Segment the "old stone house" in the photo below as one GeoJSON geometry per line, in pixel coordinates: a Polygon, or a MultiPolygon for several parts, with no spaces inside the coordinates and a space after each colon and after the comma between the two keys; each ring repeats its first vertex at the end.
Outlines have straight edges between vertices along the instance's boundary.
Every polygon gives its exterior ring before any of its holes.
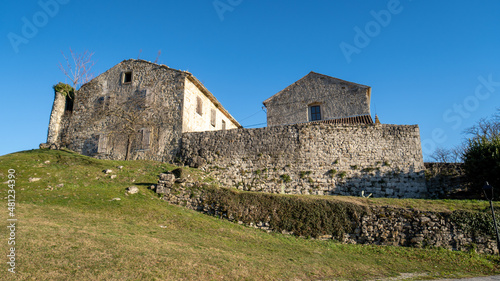
{"type": "Polygon", "coordinates": [[[233,129],[242,127],[223,107],[210,91],[195,77],[191,73],[174,69],[147,61],[130,59],[123,61],[84,85],[76,92],[73,99],[64,96],[60,93],[56,93],[50,121],[47,143],[65,146],[82,154],[107,159],[151,159],[171,162],[179,150],[181,135],[187,132],[192,132],[233,129]]]}
{"type": "Polygon", "coordinates": [[[265,101],[268,112],[268,127],[246,130],[228,113],[211,93],[190,73],[145,61],[132,59],[123,61],[81,87],[72,98],[56,93],[50,122],[47,143],[63,146],[82,154],[105,159],[148,159],[179,163],[202,168],[225,185],[245,190],[278,193],[331,195],[335,194],[359,196],[363,192],[378,197],[402,197],[419,198],[427,196],[419,129],[417,125],[374,124],[370,116],[370,87],[312,72],[265,101]]]}
{"type": "Polygon", "coordinates": [[[369,124],[373,123],[370,113],[370,107],[371,87],[346,81],[314,72],[311,72],[302,78],[266,100],[263,103],[267,110],[267,126],[285,125],[309,122],[337,123],[362,124],[369,124]]]}

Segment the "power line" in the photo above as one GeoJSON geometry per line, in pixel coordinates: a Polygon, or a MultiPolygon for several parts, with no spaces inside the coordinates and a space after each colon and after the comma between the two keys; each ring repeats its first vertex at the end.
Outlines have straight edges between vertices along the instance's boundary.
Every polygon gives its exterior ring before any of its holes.
{"type": "Polygon", "coordinates": [[[240,120],[238,121],[240,122],[250,118],[251,117],[255,116],[256,115],[262,111],[266,112],[262,109],[252,114],[251,115],[240,120]]]}

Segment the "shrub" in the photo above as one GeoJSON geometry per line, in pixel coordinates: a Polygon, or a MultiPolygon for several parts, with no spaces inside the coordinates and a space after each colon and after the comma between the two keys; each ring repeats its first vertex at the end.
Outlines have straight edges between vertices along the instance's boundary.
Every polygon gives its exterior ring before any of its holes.
{"type": "Polygon", "coordinates": [[[290,176],[288,174],[284,174],[279,177],[286,183],[290,182],[291,180],[290,176]]]}
{"type": "Polygon", "coordinates": [[[489,139],[484,136],[470,140],[464,156],[464,168],[467,179],[470,183],[473,190],[480,192],[486,180],[496,189],[500,188],[500,163],[500,137],[498,136],[489,139]]]}
{"type": "Polygon", "coordinates": [[[66,97],[68,97],[71,99],[75,98],[74,97],[74,88],[71,86],[67,84],[60,82],[52,87],[54,88],[55,92],[59,92],[66,97]]]}
{"type": "Polygon", "coordinates": [[[306,176],[311,174],[311,171],[300,171],[299,175],[300,179],[304,179],[306,176]]]}

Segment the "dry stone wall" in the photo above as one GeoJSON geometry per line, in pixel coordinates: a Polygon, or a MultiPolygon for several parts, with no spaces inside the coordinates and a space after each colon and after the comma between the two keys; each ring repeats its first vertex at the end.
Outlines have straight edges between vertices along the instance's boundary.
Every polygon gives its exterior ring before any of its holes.
{"type": "Polygon", "coordinates": [[[425,173],[428,192],[430,198],[447,198],[452,195],[467,189],[467,182],[465,176],[465,172],[463,167],[463,163],[425,163],[426,170],[425,173]]]}
{"type": "MultiPolygon", "coordinates": [[[[484,226],[476,231],[467,230],[467,222],[461,222],[461,217],[472,217],[459,211],[451,212],[436,212],[385,206],[371,206],[365,207],[366,211],[356,220],[352,221],[351,231],[339,235],[331,234],[320,235],[313,238],[326,240],[333,239],[350,244],[366,244],[417,247],[431,246],[464,251],[474,250],[480,253],[494,254],[498,253],[495,240],[492,234],[492,225],[484,226]]],[[[243,213],[241,208],[233,209],[221,202],[210,202],[210,189],[205,188],[200,182],[183,182],[179,185],[175,184],[176,178],[169,174],[162,174],[155,191],[163,195],[163,199],[172,204],[179,205],[201,212],[238,223],[261,229],[269,232],[273,231],[285,234],[295,234],[289,229],[273,229],[272,226],[277,224],[271,220],[282,220],[282,217],[270,217],[263,221],[256,221],[246,220],[242,217],[258,217],[258,214],[249,214],[263,211],[253,206],[246,206],[243,213]]],[[[343,214],[325,214],[331,220],[325,224],[335,224],[334,217],[343,214]]],[[[254,194],[253,204],[257,205],[259,197],[254,194]]],[[[485,221],[472,216],[474,221],[485,221]]],[[[487,215],[486,220],[491,220],[487,215]]]]}
{"type": "Polygon", "coordinates": [[[418,126],[384,125],[344,125],[322,124],[296,124],[298,125],[278,126],[255,129],[239,129],[223,131],[195,133],[183,133],[179,159],[192,166],[201,166],[205,164],[204,169],[226,186],[234,186],[241,190],[258,191],[272,193],[334,195],[348,195],[359,196],[363,194],[376,197],[421,198],[427,196],[419,132],[418,126]]]}

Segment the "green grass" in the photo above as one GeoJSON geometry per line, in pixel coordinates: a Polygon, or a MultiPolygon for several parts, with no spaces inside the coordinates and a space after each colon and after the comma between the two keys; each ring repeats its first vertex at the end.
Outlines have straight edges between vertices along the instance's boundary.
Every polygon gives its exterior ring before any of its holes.
{"type": "MultiPolygon", "coordinates": [[[[146,187],[157,182],[158,174],[176,167],[154,161],[105,161],[82,156],[66,151],[34,150],[0,156],[0,176],[5,183],[9,168],[16,169],[16,211],[19,221],[16,235],[17,271],[15,278],[7,272],[7,265],[3,261],[0,280],[212,280],[300,280],[335,279],[362,280],[392,277],[404,273],[413,273],[421,279],[430,278],[461,277],[500,274],[499,257],[429,248],[423,249],[385,246],[343,245],[335,242],[306,239],[274,233],[269,234],[262,231],[221,220],[166,203],[146,187]],[[140,188],[139,194],[125,196],[125,188],[133,184],[140,188]],[[105,175],[103,169],[112,169],[113,173],[105,175]],[[42,179],[30,183],[29,177],[42,179]],[[121,200],[110,201],[118,196],[121,200]],[[117,166],[125,166],[120,171],[117,166]],[[109,175],[117,175],[114,180],[109,175]]],[[[340,199],[355,201],[361,204],[400,205],[417,208],[463,208],[475,210],[482,209],[485,202],[377,199],[334,197],[340,199]]],[[[6,225],[7,207],[5,203],[0,218],[6,225]]],[[[1,239],[0,249],[5,253],[8,247],[6,239],[1,239]]],[[[0,237],[8,237],[7,227],[0,227],[0,237]]],[[[189,170],[193,177],[205,177],[200,171],[189,170]]],[[[7,184],[0,185],[0,192],[6,196],[7,184]]]]}

